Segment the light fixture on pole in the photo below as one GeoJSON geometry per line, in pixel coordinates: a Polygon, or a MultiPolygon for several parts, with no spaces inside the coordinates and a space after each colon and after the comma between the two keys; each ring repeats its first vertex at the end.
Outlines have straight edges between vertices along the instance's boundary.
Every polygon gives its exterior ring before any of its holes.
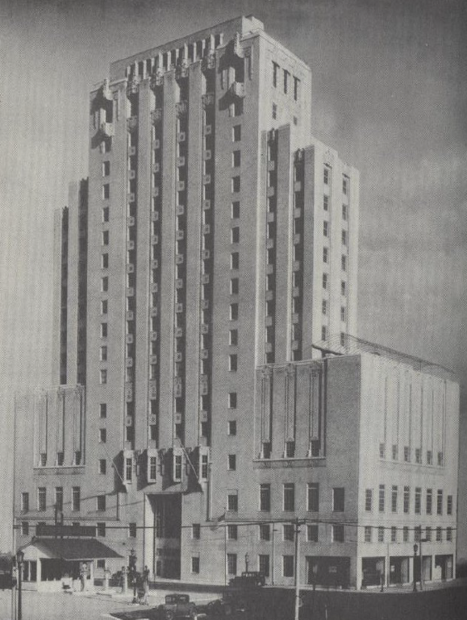
{"type": "Polygon", "coordinates": [[[21,549],[16,552],[17,566],[17,585],[18,593],[17,614],[17,620],[22,620],[22,573],[24,557],[24,553],[21,549]]]}

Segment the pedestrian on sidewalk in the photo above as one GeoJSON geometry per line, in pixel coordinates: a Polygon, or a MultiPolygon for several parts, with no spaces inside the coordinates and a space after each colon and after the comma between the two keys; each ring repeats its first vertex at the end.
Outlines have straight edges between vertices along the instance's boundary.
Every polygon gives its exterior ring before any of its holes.
{"type": "Polygon", "coordinates": [[[148,603],[149,587],[149,582],[150,572],[147,566],[147,564],[144,568],[142,576],[142,580],[143,594],[141,602],[141,604],[147,605],[148,603]]]}

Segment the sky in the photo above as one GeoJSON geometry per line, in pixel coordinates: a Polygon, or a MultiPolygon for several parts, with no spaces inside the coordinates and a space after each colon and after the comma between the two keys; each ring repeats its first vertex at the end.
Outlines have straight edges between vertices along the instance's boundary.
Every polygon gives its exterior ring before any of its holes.
{"type": "MultiPolygon", "coordinates": [[[[467,333],[465,322],[467,311],[467,68],[465,42],[467,3],[457,0],[183,0],[0,0],[0,369],[0,401],[3,430],[0,449],[7,484],[11,473],[11,399],[15,389],[51,384],[52,252],[53,211],[67,204],[68,182],[87,176],[87,123],[89,90],[108,75],[108,63],[243,14],[253,14],[264,22],[266,30],[310,65],[313,76],[312,128],[316,137],[338,150],[343,159],[360,169],[361,187],[359,266],[359,336],[454,369],[460,381],[462,393],[461,437],[460,520],[467,524],[467,333]]],[[[467,558],[467,527],[460,532],[460,556],[467,558]]],[[[0,521],[8,521],[5,506],[0,508],[0,521]]]]}

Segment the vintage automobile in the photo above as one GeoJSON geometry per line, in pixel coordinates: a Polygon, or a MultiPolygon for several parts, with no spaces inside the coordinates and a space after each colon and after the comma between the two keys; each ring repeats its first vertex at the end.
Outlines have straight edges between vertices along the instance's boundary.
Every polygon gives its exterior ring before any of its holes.
{"type": "Polygon", "coordinates": [[[164,604],[160,605],[158,609],[161,613],[161,617],[165,620],[173,620],[176,618],[190,618],[195,619],[197,616],[197,612],[195,604],[190,598],[188,594],[175,593],[166,595],[164,604]]]}

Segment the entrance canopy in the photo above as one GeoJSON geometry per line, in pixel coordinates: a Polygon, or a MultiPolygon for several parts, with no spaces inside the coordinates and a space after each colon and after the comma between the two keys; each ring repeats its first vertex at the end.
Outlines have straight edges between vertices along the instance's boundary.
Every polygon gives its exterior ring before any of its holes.
{"type": "Polygon", "coordinates": [[[109,547],[96,539],[76,538],[61,539],[49,538],[35,538],[24,549],[26,558],[28,550],[34,547],[41,553],[42,557],[61,559],[69,561],[74,561],[100,559],[120,558],[123,557],[109,547]]]}

